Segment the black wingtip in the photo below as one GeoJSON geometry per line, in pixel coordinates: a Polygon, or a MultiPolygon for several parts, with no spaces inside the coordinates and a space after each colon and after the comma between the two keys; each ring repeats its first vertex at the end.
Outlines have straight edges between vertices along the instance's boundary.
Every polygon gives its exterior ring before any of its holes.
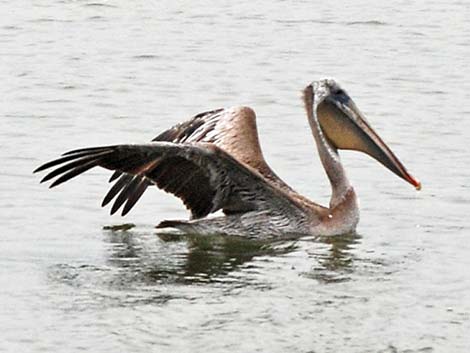
{"type": "Polygon", "coordinates": [[[49,173],[45,176],[44,176],[40,182],[41,183],[43,183],[51,179],[57,175],[58,174],[55,169],[54,171],[53,171],[49,173]]]}
{"type": "Polygon", "coordinates": [[[133,177],[132,176],[127,174],[123,174],[119,180],[113,185],[104,198],[102,202],[102,207],[106,206],[122,189],[126,187],[127,184],[131,181],[133,177]]]}
{"type": "Polygon", "coordinates": [[[122,215],[123,217],[127,215],[129,213],[130,209],[131,208],[127,208],[125,206],[121,213],[121,217],[122,215]]]}
{"type": "Polygon", "coordinates": [[[49,189],[51,189],[57,186],[58,185],[62,184],[60,183],[59,183],[56,181],[54,181],[49,187],[49,189]]]}
{"type": "Polygon", "coordinates": [[[82,155],[88,154],[92,154],[98,152],[104,151],[110,149],[111,149],[115,146],[103,146],[101,147],[89,147],[77,149],[66,152],[62,154],[62,156],[66,156],[78,154],[84,154],[82,155]]]}
{"type": "Polygon", "coordinates": [[[49,180],[50,179],[49,175],[47,175],[41,179],[40,184],[41,184],[49,180]]]}
{"type": "Polygon", "coordinates": [[[71,177],[68,176],[67,173],[54,181],[49,187],[50,189],[55,187],[69,180],[71,177]]]}
{"type": "Polygon", "coordinates": [[[144,179],[140,179],[138,183],[135,184],[130,193],[125,204],[122,212],[122,216],[124,216],[130,212],[130,211],[141,197],[149,185],[148,181],[144,179]]]}
{"type": "Polygon", "coordinates": [[[122,175],[122,172],[118,171],[115,171],[111,176],[108,182],[110,183],[112,182],[122,175]]]}
{"type": "Polygon", "coordinates": [[[110,202],[105,199],[104,198],[101,204],[101,207],[104,207],[110,202]]]}
{"type": "Polygon", "coordinates": [[[110,215],[114,215],[117,212],[121,205],[119,204],[114,203],[111,209],[110,214],[110,215]]]}
{"type": "Polygon", "coordinates": [[[62,158],[60,159],[54,160],[43,164],[36,168],[33,172],[34,173],[36,173],[42,171],[62,162],[62,158]]]}

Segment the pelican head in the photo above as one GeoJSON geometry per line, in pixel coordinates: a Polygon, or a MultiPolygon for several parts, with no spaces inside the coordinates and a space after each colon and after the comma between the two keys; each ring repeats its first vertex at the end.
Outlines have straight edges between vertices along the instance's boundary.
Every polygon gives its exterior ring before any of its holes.
{"type": "Polygon", "coordinates": [[[336,151],[337,149],[354,150],[363,152],[369,155],[378,161],[394,173],[414,186],[418,191],[421,187],[421,183],[409,173],[403,165],[389,148],[372,128],[346,91],[339,86],[332,78],[316,81],[305,88],[304,97],[309,118],[314,120],[313,123],[318,124],[327,144],[336,151]]]}

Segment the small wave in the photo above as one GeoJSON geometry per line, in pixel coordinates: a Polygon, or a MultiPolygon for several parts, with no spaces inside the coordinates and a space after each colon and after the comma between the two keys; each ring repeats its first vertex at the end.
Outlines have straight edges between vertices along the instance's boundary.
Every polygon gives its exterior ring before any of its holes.
{"type": "Polygon", "coordinates": [[[93,3],[89,3],[82,5],[85,7],[104,7],[113,8],[117,8],[117,6],[104,3],[94,2],[93,3]]]}
{"type": "Polygon", "coordinates": [[[148,60],[159,59],[160,57],[161,56],[150,54],[143,54],[139,55],[136,55],[131,58],[142,60],[148,60]]]}
{"type": "Polygon", "coordinates": [[[278,19],[280,20],[275,20],[276,23],[287,24],[296,24],[311,23],[328,24],[332,24],[336,23],[336,22],[328,20],[307,19],[292,20],[288,20],[278,19]]]}
{"type": "Polygon", "coordinates": [[[18,26],[12,25],[6,25],[1,27],[3,30],[20,30],[23,28],[18,26]]]}
{"type": "Polygon", "coordinates": [[[346,22],[345,25],[352,25],[350,26],[359,25],[366,25],[379,26],[383,26],[390,25],[387,23],[382,21],[376,20],[369,20],[365,21],[354,21],[346,22]]]}
{"type": "Polygon", "coordinates": [[[95,16],[91,16],[87,19],[89,20],[94,21],[102,21],[107,19],[103,16],[96,15],[95,16]]]}

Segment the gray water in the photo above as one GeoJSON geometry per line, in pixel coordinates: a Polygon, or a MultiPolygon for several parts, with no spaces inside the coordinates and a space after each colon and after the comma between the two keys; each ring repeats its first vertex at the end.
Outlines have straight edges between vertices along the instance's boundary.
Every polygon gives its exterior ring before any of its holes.
{"type": "Polygon", "coordinates": [[[0,3],[0,193],[1,197],[0,298],[0,352],[468,352],[470,348],[470,247],[468,237],[470,205],[469,184],[470,80],[468,59],[470,55],[470,5],[464,0],[375,2],[355,0],[342,3],[326,1],[148,2],[86,1],[17,1],[0,3]],[[355,235],[261,244],[234,239],[164,238],[156,236],[154,227],[160,220],[188,217],[181,202],[155,188],[147,192],[128,217],[112,216],[99,205],[108,188],[108,173],[99,169],[50,191],[31,170],[67,150],[92,145],[148,141],[161,131],[201,111],[231,105],[248,105],[256,109],[262,147],[272,168],[294,188],[322,204],[328,203],[329,187],[316,152],[300,98],[300,92],[309,82],[324,77],[335,77],[349,93],[370,122],[424,187],[420,193],[367,156],[349,151],[341,156],[361,201],[361,221],[355,235]],[[118,229],[124,223],[133,223],[135,227],[118,229]]]}

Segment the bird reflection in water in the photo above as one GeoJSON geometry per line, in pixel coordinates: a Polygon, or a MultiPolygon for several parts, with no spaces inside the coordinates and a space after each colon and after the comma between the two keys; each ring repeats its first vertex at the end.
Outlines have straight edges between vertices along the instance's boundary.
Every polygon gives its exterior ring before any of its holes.
{"type": "Polygon", "coordinates": [[[342,282],[350,280],[350,275],[354,270],[354,261],[358,259],[354,254],[354,247],[360,242],[361,236],[355,232],[339,236],[323,237],[319,237],[314,240],[328,246],[326,249],[318,249],[314,247],[314,251],[309,254],[317,261],[316,265],[308,272],[303,275],[306,277],[311,278],[323,283],[333,283],[342,282]]]}
{"type": "Polygon", "coordinates": [[[270,258],[282,256],[295,252],[304,252],[309,254],[309,260],[315,261],[310,272],[301,275],[326,283],[348,280],[347,276],[353,269],[354,256],[352,252],[354,245],[359,242],[360,236],[355,233],[334,237],[319,237],[302,239],[275,241],[263,241],[249,240],[239,237],[215,236],[190,236],[160,235],[156,238],[154,234],[138,234],[131,230],[108,230],[106,233],[109,246],[108,263],[114,267],[120,268],[119,274],[121,283],[126,282],[130,285],[138,283],[149,285],[159,283],[164,284],[179,283],[188,284],[226,282],[242,281],[241,285],[250,285],[248,278],[232,277],[233,273],[238,269],[244,269],[256,268],[256,258],[266,257],[270,258]]]}
{"type": "Polygon", "coordinates": [[[191,236],[161,235],[157,237],[153,234],[146,235],[135,234],[131,231],[120,231],[112,230],[107,232],[107,240],[110,245],[109,249],[108,264],[132,271],[132,276],[129,280],[135,282],[144,282],[148,284],[157,282],[164,283],[188,283],[220,282],[230,273],[259,256],[275,256],[289,253],[297,248],[296,241],[273,242],[250,240],[237,237],[217,236],[191,236]],[[152,239],[160,243],[156,246],[152,239]]]}

